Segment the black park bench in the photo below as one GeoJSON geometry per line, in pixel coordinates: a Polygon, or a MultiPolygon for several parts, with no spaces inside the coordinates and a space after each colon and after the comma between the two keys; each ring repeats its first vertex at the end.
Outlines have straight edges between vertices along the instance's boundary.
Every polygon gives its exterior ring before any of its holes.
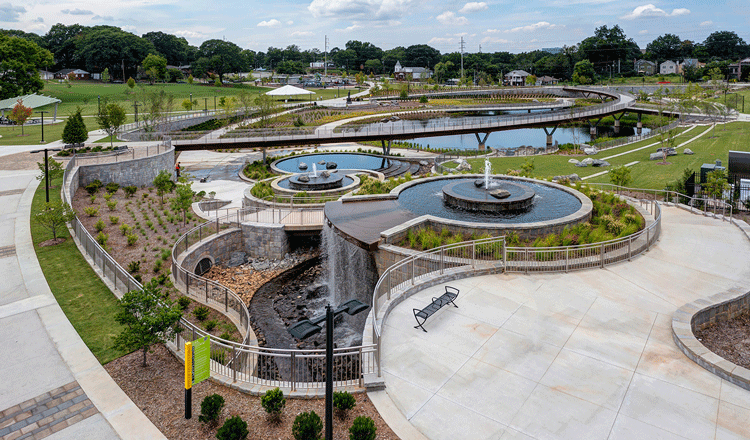
{"type": "Polygon", "coordinates": [[[412,309],[418,325],[413,328],[421,328],[424,332],[428,332],[423,326],[427,319],[439,310],[444,306],[450,303],[455,307],[459,307],[454,302],[459,293],[458,289],[449,286],[445,286],[445,293],[436,298],[434,296],[431,303],[422,309],[412,309]],[[422,320],[420,323],[420,317],[422,320]]]}

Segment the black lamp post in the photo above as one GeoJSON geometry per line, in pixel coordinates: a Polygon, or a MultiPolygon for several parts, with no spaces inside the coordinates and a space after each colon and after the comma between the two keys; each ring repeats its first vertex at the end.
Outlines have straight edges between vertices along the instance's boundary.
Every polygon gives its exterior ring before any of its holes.
{"type": "Polygon", "coordinates": [[[204,100],[204,112],[207,113],[207,99],[209,98],[205,97],[203,98],[204,100]]]}
{"type": "Polygon", "coordinates": [[[306,319],[295,324],[287,330],[294,337],[301,340],[307,338],[320,332],[322,328],[319,324],[325,320],[326,322],[326,391],[325,414],[325,440],[332,440],[333,422],[332,418],[333,412],[333,341],[334,319],[336,315],[345,312],[350,315],[354,315],[366,310],[370,307],[355,298],[342,304],[334,310],[329,303],[326,307],[326,314],[317,318],[310,320],[306,319]]]}
{"type": "Polygon", "coordinates": [[[134,101],[134,110],[135,112],[134,119],[137,127],[138,125],[138,106],[137,101],[134,101]]]}
{"type": "Polygon", "coordinates": [[[48,151],[59,151],[62,149],[56,148],[46,148],[42,150],[34,150],[29,152],[33,154],[38,153],[44,151],[45,176],[46,201],[49,204],[49,180],[48,157],[48,151]]]}
{"type": "Polygon", "coordinates": [[[37,112],[41,114],[41,139],[40,143],[44,143],[44,113],[48,113],[48,111],[39,111],[37,112]]]}

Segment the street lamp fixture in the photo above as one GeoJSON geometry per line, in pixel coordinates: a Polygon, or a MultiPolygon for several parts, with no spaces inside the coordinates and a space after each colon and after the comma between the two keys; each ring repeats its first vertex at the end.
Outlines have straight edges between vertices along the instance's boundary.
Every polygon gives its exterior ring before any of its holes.
{"type": "Polygon", "coordinates": [[[40,143],[44,143],[44,113],[49,113],[49,111],[39,111],[37,112],[41,114],[41,139],[40,143]]]}
{"type": "Polygon", "coordinates": [[[46,203],[49,203],[49,179],[48,156],[48,151],[61,151],[61,148],[45,148],[43,149],[30,151],[31,154],[35,154],[44,151],[45,176],[46,203]]]}
{"type": "Polygon", "coordinates": [[[302,340],[314,335],[323,330],[319,324],[326,321],[326,391],[325,414],[325,440],[332,440],[333,422],[333,341],[334,320],[335,316],[344,312],[350,315],[355,315],[366,310],[370,307],[359,300],[353,299],[342,304],[334,310],[329,303],[326,307],[326,311],[325,315],[312,319],[307,319],[300,321],[289,328],[288,330],[291,335],[296,338],[302,340]]]}

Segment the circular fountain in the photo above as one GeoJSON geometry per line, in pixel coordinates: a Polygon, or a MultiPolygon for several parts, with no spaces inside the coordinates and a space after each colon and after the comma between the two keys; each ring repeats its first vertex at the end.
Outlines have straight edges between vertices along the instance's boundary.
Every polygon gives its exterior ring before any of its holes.
{"type": "Polygon", "coordinates": [[[536,193],[530,186],[520,182],[512,182],[490,178],[491,166],[490,160],[485,160],[485,172],[484,179],[480,179],[473,182],[460,181],[447,184],[442,188],[443,198],[448,205],[470,211],[478,211],[492,213],[509,213],[527,210],[533,203],[536,193]]]}
{"type": "Polygon", "coordinates": [[[343,186],[344,174],[340,174],[335,171],[323,171],[319,173],[315,164],[313,164],[313,171],[311,172],[294,175],[288,179],[290,189],[302,191],[322,191],[340,188],[343,186]]]}

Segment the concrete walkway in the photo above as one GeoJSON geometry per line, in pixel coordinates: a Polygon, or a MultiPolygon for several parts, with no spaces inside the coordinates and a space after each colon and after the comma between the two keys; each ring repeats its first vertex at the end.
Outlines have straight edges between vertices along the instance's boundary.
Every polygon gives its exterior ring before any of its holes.
{"type": "MultiPolygon", "coordinates": [[[[426,322],[427,334],[414,328],[413,308],[422,308],[444,288],[440,285],[420,292],[396,307],[386,321],[382,352],[387,396],[399,411],[388,423],[402,428],[406,419],[412,424],[402,431],[402,438],[457,439],[750,439],[750,393],[699,367],[676,348],[671,335],[672,313],[683,304],[734,287],[750,290],[750,243],[735,225],[674,208],[663,207],[663,234],[656,248],[631,262],[580,272],[536,275],[506,274],[473,278],[447,283],[461,289],[456,308],[446,307],[426,322]]],[[[387,404],[377,405],[382,414],[394,414],[387,404]]]]}
{"type": "Polygon", "coordinates": [[[156,439],[164,437],[110,377],[83,342],[57,303],[49,288],[36,258],[31,238],[29,217],[33,195],[39,183],[35,178],[39,171],[3,171],[0,164],[0,277],[3,281],[0,291],[0,352],[3,358],[0,369],[0,438],[101,439],[156,439]]]}

